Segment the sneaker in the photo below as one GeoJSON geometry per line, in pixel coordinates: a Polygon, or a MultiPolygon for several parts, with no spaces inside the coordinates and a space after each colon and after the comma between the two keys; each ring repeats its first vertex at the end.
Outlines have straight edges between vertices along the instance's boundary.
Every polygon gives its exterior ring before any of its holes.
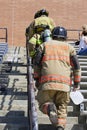
{"type": "Polygon", "coordinates": [[[64,128],[60,126],[59,126],[55,129],[58,130],[64,130],[64,128]]]}
{"type": "Polygon", "coordinates": [[[51,122],[51,123],[55,125],[56,123],[57,125],[58,119],[57,110],[55,104],[51,103],[48,105],[48,115],[51,122]]]}

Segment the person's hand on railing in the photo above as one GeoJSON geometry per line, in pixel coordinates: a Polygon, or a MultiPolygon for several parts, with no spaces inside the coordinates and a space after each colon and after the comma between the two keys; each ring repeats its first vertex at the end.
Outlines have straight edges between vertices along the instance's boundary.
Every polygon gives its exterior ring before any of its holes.
{"type": "Polygon", "coordinates": [[[80,85],[74,85],[73,90],[74,91],[76,91],[80,89],[80,85]]]}

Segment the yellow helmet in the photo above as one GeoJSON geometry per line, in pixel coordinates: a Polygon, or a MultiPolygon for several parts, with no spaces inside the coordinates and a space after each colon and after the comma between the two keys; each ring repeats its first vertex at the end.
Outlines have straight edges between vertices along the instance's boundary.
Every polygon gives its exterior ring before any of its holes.
{"type": "Polygon", "coordinates": [[[45,15],[48,16],[49,14],[50,13],[46,10],[44,9],[40,9],[42,10],[37,11],[34,16],[34,20],[35,19],[39,17],[41,17],[41,15],[45,15]]]}

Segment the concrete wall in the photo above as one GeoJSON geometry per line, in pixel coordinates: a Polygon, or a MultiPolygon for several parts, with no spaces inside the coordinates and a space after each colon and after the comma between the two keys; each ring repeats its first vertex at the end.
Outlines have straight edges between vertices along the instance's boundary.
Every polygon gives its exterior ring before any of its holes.
{"type": "Polygon", "coordinates": [[[60,25],[65,27],[69,29],[81,29],[81,26],[86,23],[87,23],[87,0],[4,0],[0,0],[0,27],[6,27],[8,30],[8,43],[11,45],[15,45],[24,46],[26,42],[25,35],[25,29],[30,23],[33,19],[34,13],[38,10],[44,8],[45,8],[49,11],[50,17],[52,17],[54,20],[56,24],[56,25],[60,25]]]}

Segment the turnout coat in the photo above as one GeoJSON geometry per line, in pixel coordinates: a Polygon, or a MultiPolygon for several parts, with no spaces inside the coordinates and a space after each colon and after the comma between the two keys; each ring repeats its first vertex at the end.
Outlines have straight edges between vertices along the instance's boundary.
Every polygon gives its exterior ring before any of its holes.
{"type": "Polygon", "coordinates": [[[38,83],[37,87],[39,88],[37,89],[48,90],[58,90],[67,92],[70,91],[70,87],[72,83],[72,78],[73,80],[74,85],[76,85],[80,83],[81,73],[80,66],[77,58],[75,49],[71,45],[64,41],[60,41],[52,40],[48,42],[43,42],[45,43],[41,44],[37,52],[35,59],[34,73],[34,77],[37,81],[38,83]],[[72,76],[73,74],[73,78],[72,76]]]}

